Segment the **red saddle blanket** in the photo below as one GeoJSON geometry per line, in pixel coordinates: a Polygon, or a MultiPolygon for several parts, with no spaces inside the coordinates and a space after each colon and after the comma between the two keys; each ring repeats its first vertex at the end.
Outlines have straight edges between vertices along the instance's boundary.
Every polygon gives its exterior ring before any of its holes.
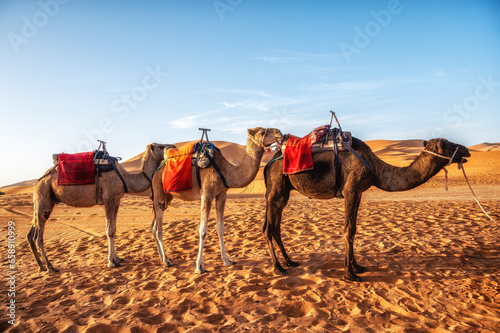
{"type": "Polygon", "coordinates": [[[313,163],[311,149],[311,135],[309,134],[302,138],[291,135],[289,136],[284,154],[283,169],[283,174],[294,174],[299,172],[313,169],[313,163]]]}
{"type": "Polygon", "coordinates": [[[189,144],[178,149],[174,148],[168,149],[165,165],[165,170],[163,174],[163,188],[165,192],[176,192],[188,190],[192,188],[191,179],[191,160],[193,152],[194,142],[193,144],[189,144]]]}
{"type": "Polygon", "coordinates": [[[58,161],[58,185],[76,185],[95,184],[95,175],[94,152],[84,152],[86,153],[64,154],[66,153],[59,154],[58,161]]]}

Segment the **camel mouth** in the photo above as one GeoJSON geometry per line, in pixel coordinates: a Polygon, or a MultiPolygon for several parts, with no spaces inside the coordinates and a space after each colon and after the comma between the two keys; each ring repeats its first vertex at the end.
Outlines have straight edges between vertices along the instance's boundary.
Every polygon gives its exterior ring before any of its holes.
{"type": "Polygon", "coordinates": [[[465,158],[467,157],[471,157],[471,155],[468,149],[464,147],[465,148],[463,154],[461,156],[461,161],[458,162],[461,163],[465,163],[469,161],[465,158]]]}

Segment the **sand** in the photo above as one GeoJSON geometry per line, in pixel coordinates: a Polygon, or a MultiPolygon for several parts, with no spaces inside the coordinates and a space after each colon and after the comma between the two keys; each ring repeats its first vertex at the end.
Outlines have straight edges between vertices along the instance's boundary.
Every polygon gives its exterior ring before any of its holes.
{"type": "MultiPolygon", "coordinates": [[[[60,273],[40,272],[25,239],[32,215],[32,198],[30,193],[0,195],[0,212],[2,232],[0,251],[7,272],[7,221],[14,221],[16,230],[15,326],[11,326],[5,310],[10,300],[8,284],[4,282],[0,295],[1,312],[0,331],[21,332],[381,332],[500,332],[500,223],[488,220],[474,202],[460,172],[453,166],[450,170],[450,191],[444,191],[444,174],[440,174],[423,186],[407,192],[391,193],[371,189],[365,193],[359,212],[355,248],[356,260],[368,269],[360,283],[343,281],[344,245],[342,235],[344,205],[342,200],[312,200],[294,194],[283,216],[282,235],[291,257],[302,265],[288,270],[289,276],[275,275],[261,230],[265,205],[261,179],[243,190],[232,190],[226,205],[226,247],[229,256],[237,265],[223,267],[212,212],[204,258],[208,274],[194,274],[198,246],[199,202],[174,201],[168,210],[164,226],[166,250],[175,266],[168,268],[161,264],[149,226],[152,219],[152,204],[147,196],[126,195],[118,214],[117,253],[126,260],[120,268],[107,268],[107,243],[103,207],[79,208],[57,205],[46,227],[45,246],[49,258],[60,273]]],[[[499,151],[476,151],[465,166],[478,197],[492,217],[500,222],[500,176],[496,168],[500,160],[499,151]]],[[[405,162],[401,156],[394,164],[405,162]]]]}

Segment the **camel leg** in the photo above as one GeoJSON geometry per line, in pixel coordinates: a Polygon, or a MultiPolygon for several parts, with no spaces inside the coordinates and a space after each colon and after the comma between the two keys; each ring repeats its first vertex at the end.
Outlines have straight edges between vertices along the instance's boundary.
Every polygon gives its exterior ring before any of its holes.
{"type": "Polygon", "coordinates": [[[199,233],[200,241],[199,246],[199,250],[196,262],[196,266],[195,273],[205,273],[206,269],[204,268],[203,253],[203,249],[207,234],[208,228],[208,220],[212,202],[212,198],[207,197],[207,195],[202,195],[201,204],[201,217],[199,233]]]}
{"type": "Polygon", "coordinates": [[[37,249],[35,241],[37,237],[38,233],[37,224],[39,223],[36,221],[40,220],[39,215],[40,215],[38,202],[37,198],[34,198],[34,210],[32,223],[29,231],[27,234],[27,240],[32,252],[33,252],[35,259],[39,267],[40,272],[41,271],[46,271],[47,269],[46,268],[40,259],[39,253],[37,249]]]}
{"type": "Polygon", "coordinates": [[[281,224],[283,211],[287,204],[289,199],[289,192],[285,192],[281,200],[276,201],[278,212],[275,216],[273,232],[273,237],[277,244],[279,248],[289,267],[298,267],[300,264],[292,260],[287,253],[284,247],[281,236],[281,230],[280,226],[281,224]]]}
{"type": "Polygon", "coordinates": [[[287,270],[283,268],[277,258],[273,244],[273,235],[275,234],[276,222],[279,218],[281,221],[282,208],[280,211],[279,206],[281,206],[282,197],[277,196],[267,193],[266,208],[266,213],[265,220],[263,228],[263,232],[269,248],[269,251],[271,255],[275,273],[281,275],[287,275],[287,270]],[[276,198],[279,197],[279,199],[276,198]]]}
{"type": "Polygon", "coordinates": [[[28,233],[27,234],[27,240],[33,253],[35,257],[35,259],[39,267],[39,271],[45,271],[47,270],[40,259],[38,251],[35,242],[36,237],[37,239],[37,228],[34,224],[34,220],[33,222],[28,233]]]}
{"type": "Polygon", "coordinates": [[[163,241],[163,221],[164,211],[163,207],[155,207],[155,218],[152,223],[151,228],[152,233],[156,243],[160,258],[161,262],[165,264],[167,267],[171,267],[172,264],[165,251],[163,241]]]}
{"type": "Polygon", "coordinates": [[[345,211],[344,238],[346,247],[345,262],[345,271],[344,278],[347,280],[360,282],[361,278],[355,274],[358,273],[362,273],[366,270],[361,266],[357,265],[354,256],[354,239],[356,231],[356,222],[358,210],[361,199],[361,194],[354,190],[346,191],[344,189],[345,197],[345,211]]]}
{"type": "Polygon", "coordinates": [[[116,224],[117,214],[119,206],[119,201],[112,199],[106,199],[104,205],[106,217],[106,232],[108,240],[108,268],[119,267],[121,259],[117,257],[115,249],[115,243],[114,239],[116,234],[116,224]]]}
{"type": "Polygon", "coordinates": [[[225,204],[227,196],[227,192],[225,191],[216,196],[217,226],[216,226],[219,239],[221,253],[221,257],[225,267],[226,266],[234,265],[236,263],[229,260],[225,247],[224,240],[224,212],[225,204]]]}
{"type": "MultiPolygon", "coordinates": [[[[34,255],[40,271],[59,272],[52,265],[48,259],[44,249],[44,243],[43,236],[45,224],[49,217],[53,209],[55,203],[48,199],[40,202],[39,198],[34,198],[34,215],[31,227],[27,235],[27,240],[34,255]],[[45,267],[40,258],[39,251],[45,263],[45,267]]],[[[50,193],[45,193],[44,198],[50,198],[50,193]]]]}
{"type": "Polygon", "coordinates": [[[46,220],[39,219],[35,231],[35,235],[37,247],[45,263],[45,265],[50,273],[54,273],[59,272],[52,265],[48,259],[44,248],[44,241],[43,237],[45,225],[46,220]]]}

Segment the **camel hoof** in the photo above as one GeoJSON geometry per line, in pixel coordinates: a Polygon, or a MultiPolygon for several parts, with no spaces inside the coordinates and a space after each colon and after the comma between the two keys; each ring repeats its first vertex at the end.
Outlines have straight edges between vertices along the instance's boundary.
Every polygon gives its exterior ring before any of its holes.
{"type": "Polygon", "coordinates": [[[301,265],[297,262],[295,262],[291,260],[289,260],[288,262],[287,260],[287,265],[290,267],[297,267],[301,265]]]}
{"type": "Polygon", "coordinates": [[[224,266],[229,266],[234,265],[237,263],[232,261],[228,260],[230,261],[224,263],[224,266]]]}
{"type": "Polygon", "coordinates": [[[275,274],[284,276],[288,275],[288,271],[285,269],[281,267],[275,267],[275,274]]]}
{"type": "Polygon", "coordinates": [[[359,282],[361,282],[362,281],[360,277],[354,274],[346,274],[345,276],[344,274],[344,279],[348,281],[359,282]]]}
{"type": "Polygon", "coordinates": [[[57,273],[60,271],[54,268],[49,268],[48,271],[50,273],[57,273]]]}
{"type": "Polygon", "coordinates": [[[119,258],[117,257],[115,261],[119,263],[123,263],[125,260],[123,258],[119,258]]]}
{"type": "Polygon", "coordinates": [[[119,267],[121,266],[119,262],[118,261],[114,261],[113,259],[113,261],[108,263],[108,268],[112,268],[119,267]]]}
{"type": "Polygon", "coordinates": [[[167,267],[172,267],[173,265],[169,259],[168,258],[165,264],[167,267]]]}
{"type": "Polygon", "coordinates": [[[198,267],[195,271],[196,274],[202,274],[207,272],[205,268],[203,267],[198,267]]]}
{"type": "Polygon", "coordinates": [[[362,266],[356,264],[353,268],[354,272],[360,274],[358,273],[363,273],[367,272],[366,268],[362,266]]]}

